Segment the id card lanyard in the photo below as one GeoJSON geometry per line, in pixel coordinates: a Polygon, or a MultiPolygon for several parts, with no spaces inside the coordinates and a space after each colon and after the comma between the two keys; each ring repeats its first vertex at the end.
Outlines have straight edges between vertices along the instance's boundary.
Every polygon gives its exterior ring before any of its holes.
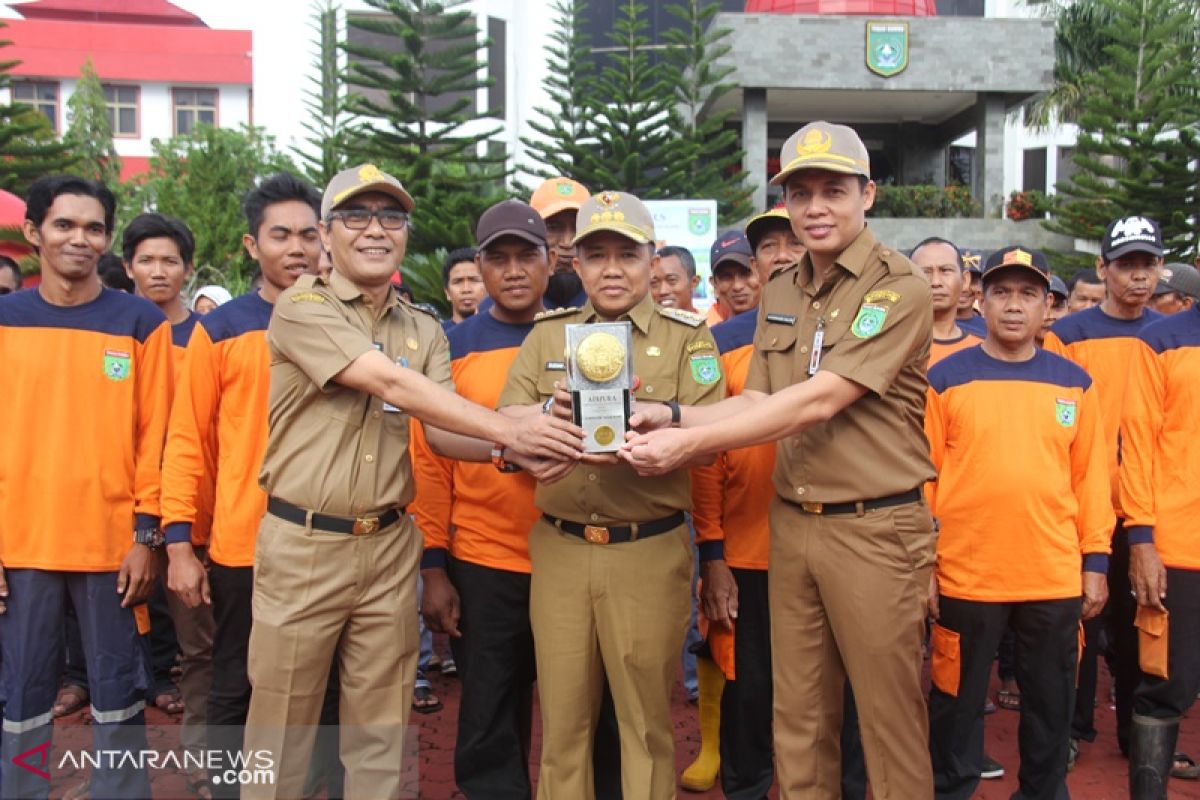
{"type": "Polygon", "coordinates": [[[815,375],[819,368],[822,354],[825,321],[823,317],[818,318],[811,346],[808,373],[810,377],[815,375]]]}

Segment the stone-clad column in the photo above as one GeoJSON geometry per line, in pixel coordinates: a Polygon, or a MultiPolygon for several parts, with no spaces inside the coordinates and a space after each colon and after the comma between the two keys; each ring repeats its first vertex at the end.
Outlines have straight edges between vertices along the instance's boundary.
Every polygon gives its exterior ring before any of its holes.
{"type": "Polygon", "coordinates": [[[743,168],[748,182],[753,188],[752,202],[756,213],[765,209],[767,194],[767,183],[769,176],[765,173],[768,155],[766,88],[745,87],[743,91],[742,126],[743,168]]]}
{"type": "Polygon", "coordinates": [[[1003,95],[982,92],[975,106],[976,126],[976,143],[973,176],[973,195],[983,206],[985,216],[994,217],[1003,206],[1004,154],[1005,120],[1006,111],[1003,95]]]}

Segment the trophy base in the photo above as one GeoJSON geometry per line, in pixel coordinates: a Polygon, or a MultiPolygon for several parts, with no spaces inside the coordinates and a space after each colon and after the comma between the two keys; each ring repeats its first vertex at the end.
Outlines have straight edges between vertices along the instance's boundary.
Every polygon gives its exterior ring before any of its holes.
{"type": "Polygon", "coordinates": [[[586,389],[572,391],[573,422],[585,430],[584,451],[590,453],[610,453],[618,451],[624,443],[630,411],[630,394],[629,390],[609,389],[586,389]]]}

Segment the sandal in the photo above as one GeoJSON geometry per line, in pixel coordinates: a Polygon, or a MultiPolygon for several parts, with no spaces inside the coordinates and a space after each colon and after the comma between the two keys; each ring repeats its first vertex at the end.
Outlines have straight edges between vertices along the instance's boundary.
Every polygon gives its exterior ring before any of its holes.
{"type": "Polygon", "coordinates": [[[443,709],[443,704],[435,694],[430,686],[424,685],[414,687],[412,706],[413,711],[417,713],[424,714],[435,713],[443,709]]]}
{"type": "Polygon", "coordinates": [[[178,689],[173,688],[168,690],[162,691],[155,695],[153,701],[153,705],[158,709],[163,712],[173,716],[182,714],[185,708],[181,693],[178,689]]]}
{"type": "Polygon", "coordinates": [[[456,663],[452,656],[448,656],[440,662],[440,671],[443,676],[452,677],[457,676],[458,670],[456,663]]]}
{"type": "Polygon", "coordinates": [[[58,718],[72,714],[88,706],[90,702],[89,690],[85,687],[72,684],[67,684],[60,689],[52,709],[53,717],[58,718]]]}
{"type": "Polygon", "coordinates": [[[1020,711],[1021,705],[1020,693],[1002,689],[997,692],[996,703],[1000,708],[1011,711],[1020,711]]]}
{"type": "Polygon", "coordinates": [[[1175,752],[1173,758],[1174,764],[1170,772],[1171,777],[1187,780],[1196,780],[1200,779],[1200,766],[1191,757],[1184,753],[1180,752],[1175,752]]]}

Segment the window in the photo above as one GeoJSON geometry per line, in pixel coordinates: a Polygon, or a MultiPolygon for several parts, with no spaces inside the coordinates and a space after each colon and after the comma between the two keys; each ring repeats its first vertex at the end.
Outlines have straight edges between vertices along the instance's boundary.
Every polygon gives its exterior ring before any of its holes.
{"type": "Polygon", "coordinates": [[[1022,190],[1027,191],[1033,190],[1044,193],[1047,189],[1047,148],[1026,148],[1023,153],[1023,175],[1022,190]]]}
{"type": "Polygon", "coordinates": [[[138,112],[139,90],[136,86],[103,85],[108,111],[109,124],[114,136],[127,137],[138,137],[138,112]]]}
{"type": "Polygon", "coordinates": [[[30,106],[44,114],[48,119],[53,130],[58,133],[59,127],[58,120],[59,114],[58,91],[59,87],[57,82],[15,81],[12,84],[12,95],[14,102],[25,104],[30,106]]]}
{"type": "Polygon", "coordinates": [[[1061,146],[1057,148],[1057,185],[1060,186],[1073,179],[1078,170],[1078,167],[1073,160],[1075,152],[1075,147],[1071,146],[1061,146]]]}
{"type": "Polygon", "coordinates": [[[177,88],[173,90],[174,114],[174,133],[178,135],[190,133],[197,124],[204,124],[215,126],[217,122],[217,89],[207,89],[177,88]]]}

